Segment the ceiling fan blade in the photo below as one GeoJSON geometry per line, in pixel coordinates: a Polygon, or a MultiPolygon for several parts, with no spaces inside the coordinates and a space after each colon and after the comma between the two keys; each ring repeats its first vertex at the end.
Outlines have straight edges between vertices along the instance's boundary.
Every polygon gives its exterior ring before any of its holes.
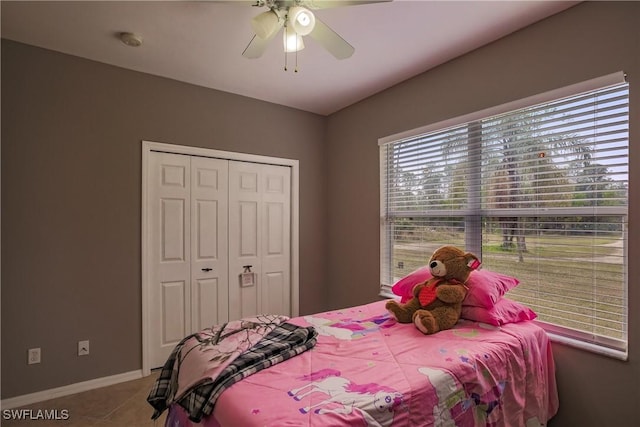
{"type": "Polygon", "coordinates": [[[253,36],[253,37],[241,55],[250,59],[255,59],[261,57],[266,50],[268,46],[270,41],[277,35],[284,24],[282,19],[278,24],[278,29],[272,33],[269,37],[264,39],[256,35],[253,36]]]}
{"type": "Polygon", "coordinates": [[[375,3],[379,3],[390,2],[394,0],[302,0],[301,5],[310,9],[321,9],[338,7],[345,6],[351,6],[367,4],[375,3]]]}
{"type": "Polygon", "coordinates": [[[250,59],[255,59],[261,57],[265,51],[269,43],[269,40],[262,39],[255,34],[241,55],[250,59]]]}
{"type": "Polygon", "coordinates": [[[337,59],[345,59],[350,57],[354,54],[355,49],[339,35],[329,27],[316,17],[315,25],[313,30],[309,35],[318,42],[337,59]]]}

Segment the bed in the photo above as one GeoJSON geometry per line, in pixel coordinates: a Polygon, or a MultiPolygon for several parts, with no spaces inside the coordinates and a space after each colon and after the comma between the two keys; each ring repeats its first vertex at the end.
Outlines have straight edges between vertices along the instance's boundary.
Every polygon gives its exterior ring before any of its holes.
{"type": "MultiPolygon", "coordinates": [[[[520,321],[497,326],[463,319],[452,329],[427,336],[418,331],[413,324],[398,324],[385,310],[383,300],[368,304],[284,320],[281,324],[304,336],[297,339],[297,348],[288,347],[285,357],[277,356],[276,360],[251,367],[241,380],[233,380],[222,390],[206,391],[196,398],[178,400],[175,388],[168,393],[163,388],[161,378],[165,375],[165,387],[176,374],[168,362],[148,398],[157,413],[169,408],[165,426],[247,427],[270,426],[524,426],[544,426],[558,409],[554,362],[549,339],[544,331],[532,321],[520,321]],[[194,406],[206,407],[204,412],[194,412],[194,406]]],[[[211,387],[210,381],[205,381],[201,387],[211,387]]],[[[234,367],[235,374],[245,368],[234,367]]],[[[227,369],[239,360],[234,359],[227,369]]]]}

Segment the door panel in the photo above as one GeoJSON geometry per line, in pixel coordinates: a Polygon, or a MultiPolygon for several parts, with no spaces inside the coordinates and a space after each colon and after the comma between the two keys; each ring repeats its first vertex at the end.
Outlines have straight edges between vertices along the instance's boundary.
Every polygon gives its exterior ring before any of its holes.
{"type": "Polygon", "coordinates": [[[271,272],[264,275],[264,284],[262,298],[264,302],[263,307],[263,311],[266,313],[283,313],[289,316],[289,310],[284,304],[285,300],[284,295],[288,293],[288,290],[285,281],[286,273],[281,271],[282,272],[271,272]]]}
{"type": "Polygon", "coordinates": [[[163,198],[160,200],[161,206],[161,216],[162,238],[160,243],[162,247],[162,262],[169,262],[174,261],[181,262],[185,262],[185,216],[186,208],[184,199],[175,199],[163,198]]]}
{"type": "Polygon", "coordinates": [[[195,259],[199,261],[205,261],[214,260],[218,258],[219,249],[218,238],[217,238],[219,222],[218,213],[218,201],[214,200],[195,200],[196,210],[196,223],[195,228],[197,231],[196,236],[196,244],[195,259]]]}
{"type": "Polygon", "coordinates": [[[229,233],[230,310],[229,315],[231,320],[263,313],[281,314],[290,315],[290,229],[291,171],[289,167],[230,161],[229,166],[229,233]],[[251,265],[251,271],[256,273],[255,285],[242,287],[239,276],[244,270],[244,265],[251,265]]]}
{"type": "Polygon", "coordinates": [[[251,272],[259,272],[261,268],[260,262],[261,234],[262,225],[259,220],[261,197],[259,186],[260,164],[230,161],[229,166],[229,255],[229,320],[235,320],[261,313],[259,297],[260,282],[256,279],[251,286],[241,286],[240,274],[244,272],[244,266],[250,266],[251,272]]]}
{"type": "Polygon", "coordinates": [[[170,346],[171,350],[185,335],[186,328],[185,321],[185,308],[184,299],[186,285],[184,281],[178,281],[174,282],[166,282],[162,283],[162,312],[161,316],[162,326],[162,334],[161,345],[164,347],[170,346]]]}
{"type": "Polygon", "coordinates": [[[291,300],[290,271],[291,249],[290,245],[291,237],[291,185],[290,168],[270,165],[262,165],[263,173],[262,177],[264,190],[262,197],[263,201],[263,211],[262,220],[264,224],[264,229],[262,247],[262,276],[261,280],[265,285],[262,296],[263,301],[265,301],[269,312],[290,315],[291,300]]]}
{"type": "Polygon", "coordinates": [[[284,203],[277,203],[267,202],[266,205],[266,247],[266,255],[282,255],[284,250],[285,242],[284,224],[285,218],[283,208],[284,210],[284,203]]]}
{"type": "Polygon", "coordinates": [[[194,308],[192,312],[191,333],[228,320],[228,193],[228,161],[220,159],[191,157],[192,186],[191,193],[192,215],[191,219],[192,253],[191,267],[192,293],[191,306],[194,308]]]}
{"type": "Polygon", "coordinates": [[[239,221],[238,228],[239,236],[237,236],[239,240],[239,251],[236,255],[237,257],[244,258],[248,260],[253,259],[258,256],[258,203],[255,201],[238,201],[239,215],[239,221]]]}
{"type": "Polygon", "coordinates": [[[226,283],[222,284],[217,278],[205,279],[197,280],[196,330],[200,330],[225,322],[227,309],[227,302],[225,298],[226,291],[222,289],[227,287],[226,283]]]}
{"type": "Polygon", "coordinates": [[[149,237],[150,289],[149,314],[150,318],[150,344],[153,349],[150,362],[153,367],[162,366],[174,347],[190,330],[190,308],[184,302],[190,300],[190,235],[186,221],[190,214],[190,194],[189,181],[190,161],[189,157],[162,153],[151,153],[149,165],[149,195],[148,206],[150,229],[149,237]]]}

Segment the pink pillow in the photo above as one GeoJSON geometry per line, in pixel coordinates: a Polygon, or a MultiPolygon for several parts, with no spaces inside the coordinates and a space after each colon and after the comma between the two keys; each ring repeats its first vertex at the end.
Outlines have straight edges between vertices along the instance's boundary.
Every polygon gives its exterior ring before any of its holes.
{"type": "Polygon", "coordinates": [[[424,266],[414,271],[401,279],[393,285],[392,290],[393,293],[401,297],[401,303],[404,303],[413,297],[412,292],[413,289],[417,284],[425,282],[433,277],[428,266],[424,266]]]}
{"type": "Polygon", "coordinates": [[[519,280],[513,277],[487,270],[474,270],[467,281],[467,285],[469,289],[462,305],[483,307],[489,309],[493,307],[505,293],[514,288],[519,284],[519,280]]]}
{"type": "Polygon", "coordinates": [[[490,309],[474,306],[463,306],[461,316],[464,319],[485,323],[496,326],[499,326],[510,323],[515,323],[535,319],[538,315],[528,307],[510,299],[506,298],[502,298],[490,309]]]}
{"type": "MultiPolygon", "coordinates": [[[[519,280],[513,277],[489,271],[484,270],[474,270],[471,274],[467,282],[469,290],[465,299],[462,305],[477,306],[487,308],[492,308],[507,291],[514,288],[519,284],[519,280]]],[[[400,296],[402,304],[413,297],[411,293],[414,286],[432,278],[429,267],[424,266],[404,277],[394,284],[392,288],[393,293],[400,296]]]]}

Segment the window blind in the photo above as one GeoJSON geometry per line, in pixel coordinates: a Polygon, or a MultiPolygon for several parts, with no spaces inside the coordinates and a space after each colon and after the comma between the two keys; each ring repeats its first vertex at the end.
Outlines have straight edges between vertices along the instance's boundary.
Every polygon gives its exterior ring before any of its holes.
{"type": "Polygon", "coordinates": [[[483,117],[413,136],[408,136],[380,145],[381,184],[381,293],[389,296],[392,283],[425,264],[432,252],[441,245],[452,244],[481,255],[484,268],[518,277],[521,284],[506,296],[535,309],[541,322],[549,331],[580,341],[626,352],[627,330],[627,260],[626,256],[628,209],[628,83],[622,83],[594,89],[487,117],[483,117]]]}

